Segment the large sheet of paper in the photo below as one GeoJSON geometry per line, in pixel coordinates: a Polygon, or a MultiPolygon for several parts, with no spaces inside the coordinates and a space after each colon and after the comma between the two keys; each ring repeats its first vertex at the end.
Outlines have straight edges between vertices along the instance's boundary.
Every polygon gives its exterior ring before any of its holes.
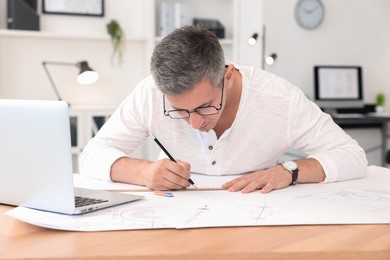
{"type": "MultiPolygon", "coordinates": [[[[44,227],[63,230],[84,231],[124,230],[139,229],[172,228],[180,229],[185,228],[241,226],[290,225],[325,224],[349,224],[390,223],[390,170],[372,165],[368,170],[367,178],[334,183],[321,184],[300,184],[266,194],[262,194],[257,191],[247,194],[233,193],[223,190],[214,191],[208,190],[196,191],[192,190],[174,191],[174,197],[162,197],[146,191],[133,193],[142,193],[146,199],[78,216],[71,216],[18,207],[6,213],[7,215],[32,224],[44,227]]],[[[208,183],[212,186],[218,186],[233,177],[212,177],[208,183]]],[[[201,177],[192,179],[201,186],[203,181],[207,182],[207,178],[201,177]]]]}

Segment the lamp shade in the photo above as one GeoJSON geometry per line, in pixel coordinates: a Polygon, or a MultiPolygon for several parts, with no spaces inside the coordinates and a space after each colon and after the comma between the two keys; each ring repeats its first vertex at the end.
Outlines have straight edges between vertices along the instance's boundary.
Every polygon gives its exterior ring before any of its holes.
{"type": "Polygon", "coordinates": [[[259,34],[255,33],[248,39],[248,44],[252,46],[253,46],[255,45],[257,41],[258,35],[259,34]]]}
{"type": "Polygon", "coordinates": [[[77,77],[77,82],[82,85],[89,85],[95,83],[99,78],[99,74],[95,71],[89,67],[88,63],[85,61],[83,61],[79,63],[80,71],[79,75],[77,77]]]}
{"type": "Polygon", "coordinates": [[[267,65],[271,65],[274,64],[277,58],[277,57],[276,53],[272,53],[272,54],[266,57],[265,60],[265,61],[267,65]]]}

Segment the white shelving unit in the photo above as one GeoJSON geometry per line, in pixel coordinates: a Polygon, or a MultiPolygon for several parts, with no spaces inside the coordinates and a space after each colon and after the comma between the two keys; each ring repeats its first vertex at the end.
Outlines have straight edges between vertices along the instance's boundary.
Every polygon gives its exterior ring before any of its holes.
{"type": "MultiPolygon", "coordinates": [[[[73,172],[78,172],[78,162],[79,156],[87,144],[96,134],[100,129],[107,121],[115,110],[117,108],[111,107],[92,107],[88,106],[86,107],[71,107],[69,110],[70,122],[71,134],[72,152],[73,168],[73,172]]],[[[132,156],[136,158],[149,158],[151,159],[156,157],[156,154],[148,154],[147,146],[148,144],[147,142],[145,145],[140,147],[133,152],[132,156]]]]}

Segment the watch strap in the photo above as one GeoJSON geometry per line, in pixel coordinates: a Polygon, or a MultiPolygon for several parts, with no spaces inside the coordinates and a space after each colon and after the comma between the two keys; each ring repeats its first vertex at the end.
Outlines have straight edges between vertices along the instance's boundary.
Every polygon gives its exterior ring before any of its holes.
{"type": "Polygon", "coordinates": [[[298,177],[298,172],[299,172],[298,168],[292,171],[292,180],[290,184],[291,185],[295,185],[296,182],[298,177]]]}
{"type": "Polygon", "coordinates": [[[292,180],[290,184],[288,185],[295,185],[296,182],[298,178],[299,168],[298,170],[298,166],[296,163],[296,169],[290,169],[283,164],[283,162],[281,163],[279,163],[284,169],[290,172],[292,176],[292,180]]]}

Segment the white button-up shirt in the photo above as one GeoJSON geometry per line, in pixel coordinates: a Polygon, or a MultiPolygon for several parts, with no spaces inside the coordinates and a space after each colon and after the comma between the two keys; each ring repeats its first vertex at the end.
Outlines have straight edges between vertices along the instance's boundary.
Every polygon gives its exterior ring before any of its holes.
{"type": "Polygon", "coordinates": [[[364,150],[332,120],[330,116],[324,113],[304,95],[301,90],[285,80],[263,70],[247,67],[240,67],[239,70],[242,75],[242,93],[239,107],[233,124],[218,140],[214,131],[202,132],[192,128],[185,120],[168,118],[163,112],[163,96],[151,76],[147,77],[138,84],[134,90],[122,103],[94,138],[88,143],[80,157],[80,171],[83,175],[110,181],[110,170],[113,163],[121,157],[129,156],[151,133],[157,137],[175,159],[190,163],[192,172],[210,175],[229,175],[246,173],[271,167],[275,165],[279,158],[289,150],[297,150],[305,152],[309,158],[314,158],[320,162],[326,174],[325,182],[337,181],[363,177],[366,173],[367,162],[364,150]]]}

